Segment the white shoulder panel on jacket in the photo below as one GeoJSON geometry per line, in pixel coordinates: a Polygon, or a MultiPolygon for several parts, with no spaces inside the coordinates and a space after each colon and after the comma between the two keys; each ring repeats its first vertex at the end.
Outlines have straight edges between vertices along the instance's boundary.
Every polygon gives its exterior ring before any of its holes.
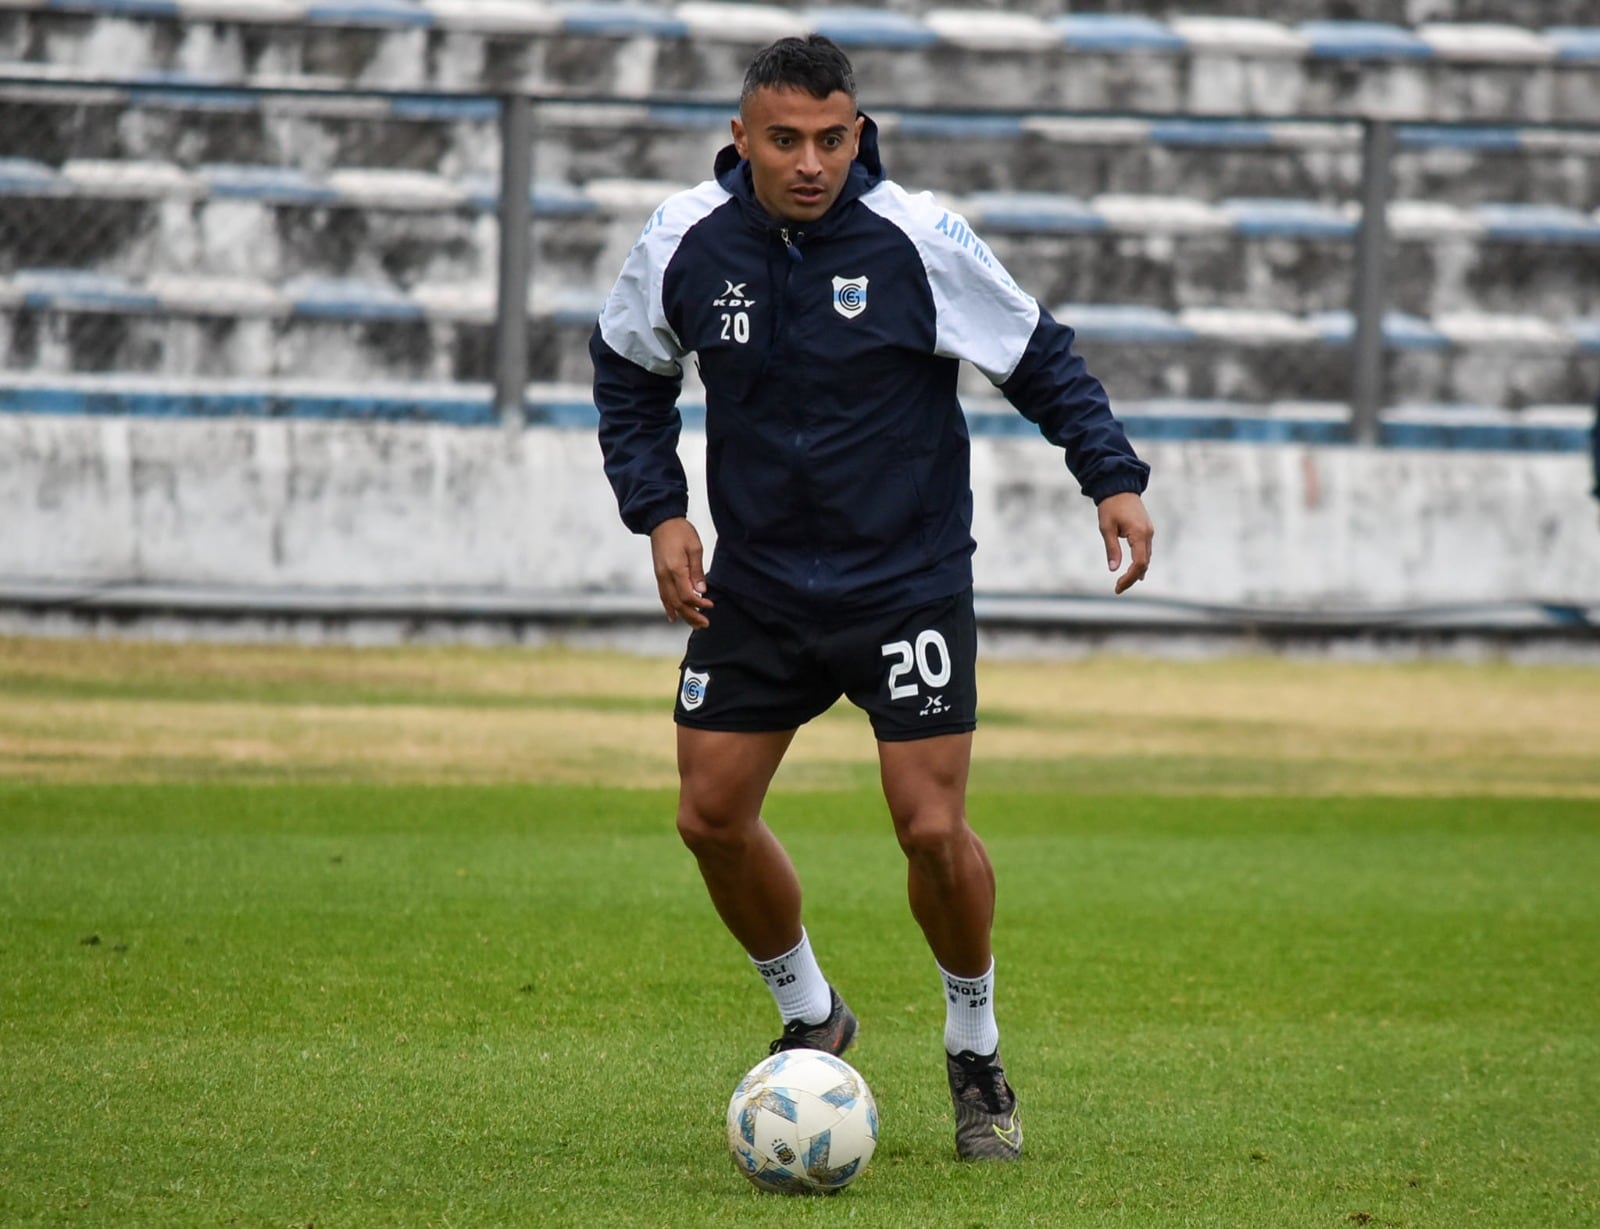
{"type": "Polygon", "coordinates": [[[687,352],[667,321],[662,296],[665,273],[685,234],[732,195],[713,179],[669,197],[647,220],[602,308],[599,319],[600,334],[611,349],[636,364],[659,375],[674,377],[681,374],[679,359],[687,352]]]}
{"type": "Polygon", "coordinates": [[[912,195],[891,181],[884,181],[863,196],[861,202],[901,230],[912,242],[920,256],[930,284],[936,316],[936,353],[970,362],[996,384],[1003,383],[1016,368],[1037,325],[1040,313],[1036,299],[1020,288],[985,244],[975,235],[963,217],[937,202],[930,192],[912,195]]]}

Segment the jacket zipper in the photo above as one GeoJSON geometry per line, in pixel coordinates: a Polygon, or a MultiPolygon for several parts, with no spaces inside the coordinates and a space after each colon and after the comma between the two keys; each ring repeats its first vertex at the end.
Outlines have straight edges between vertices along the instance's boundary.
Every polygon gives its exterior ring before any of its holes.
{"type": "MultiPolygon", "coordinates": [[[[805,237],[803,232],[797,231],[792,234],[788,226],[779,227],[778,234],[792,263],[802,263],[805,257],[797,243],[805,237]]],[[[816,541],[815,510],[808,492],[802,483],[802,489],[805,493],[803,515],[810,525],[809,536],[816,541]]],[[[804,433],[804,409],[796,409],[796,429],[793,439],[796,451],[803,447],[804,433]]],[[[812,564],[806,579],[807,590],[814,588],[821,565],[821,558],[813,557],[812,564]]],[[[782,320],[780,314],[775,314],[774,344],[781,344],[782,320]]],[[[789,277],[787,271],[783,279],[784,290],[779,302],[787,306],[789,277]]],[[[788,315],[785,310],[781,315],[788,315]]]]}

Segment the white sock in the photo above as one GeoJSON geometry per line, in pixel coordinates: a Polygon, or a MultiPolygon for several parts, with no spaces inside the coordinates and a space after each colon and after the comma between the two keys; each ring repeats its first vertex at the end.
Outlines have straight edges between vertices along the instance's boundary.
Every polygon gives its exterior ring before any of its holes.
{"type": "Polygon", "coordinates": [[[992,959],[988,971],[979,978],[958,977],[940,967],[946,997],[947,1013],[945,1032],[945,1048],[951,1055],[967,1050],[984,1057],[998,1049],[998,1029],[995,1021],[993,999],[994,963],[992,959]]]}
{"type": "Polygon", "coordinates": [[[803,928],[801,941],[790,951],[770,960],[751,959],[773,995],[785,1023],[798,1019],[811,1025],[826,1021],[831,1009],[830,988],[820,969],[809,942],[809,938],[803,928]]]}

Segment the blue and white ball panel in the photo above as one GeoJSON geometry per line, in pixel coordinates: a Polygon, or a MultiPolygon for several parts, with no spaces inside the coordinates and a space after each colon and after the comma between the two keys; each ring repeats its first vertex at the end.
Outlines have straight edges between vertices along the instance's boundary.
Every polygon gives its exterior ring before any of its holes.
{"type": "Polygon", "coordinates": [[[877,1110],[869,1089],[856,1071],[843,1061],[819,1051],[800,1050],[779,1053],[757,1065],[737,1086],[728,1109],[729,1144],[735,1165],[753,1184],[781,1194],[839,1190],[857,1176],[873,1152],[878,1128],[877,1110]]]}

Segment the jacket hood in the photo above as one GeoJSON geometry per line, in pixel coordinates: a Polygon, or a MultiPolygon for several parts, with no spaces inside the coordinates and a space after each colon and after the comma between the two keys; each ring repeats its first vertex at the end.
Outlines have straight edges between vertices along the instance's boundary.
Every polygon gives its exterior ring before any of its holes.
{"type": "MultiPolygon", "coordinates": [[[[857,112],[864,121],[857,154],[850,168],[844,187],[824,218],[832,218],[846,205],[883,181],[885,177],[879,153],[878,129],[874,120],[863,112],[857,112]]],[[[764,215],[765,211],[755,198],[750,168],[747,160],[741,157],[731,142],[720,150],[714,162],[714,173],[717,180],[725,189],[764,215]]]]}

